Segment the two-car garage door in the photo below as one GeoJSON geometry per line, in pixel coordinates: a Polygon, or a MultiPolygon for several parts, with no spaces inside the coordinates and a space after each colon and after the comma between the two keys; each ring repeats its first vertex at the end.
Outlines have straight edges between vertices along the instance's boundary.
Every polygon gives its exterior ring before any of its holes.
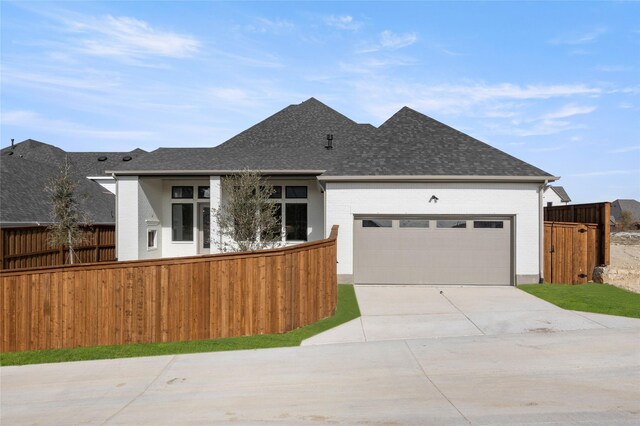
{"type": "Polygon", "coordinates": [[[456,217],[450,216],[428,217],[413,216],[373,217],[356,217],[354,224],[354,280],[360,284],[424,284],[447,285],[510,285],[513,279],[512,219],[508,217],[456,217]]]}

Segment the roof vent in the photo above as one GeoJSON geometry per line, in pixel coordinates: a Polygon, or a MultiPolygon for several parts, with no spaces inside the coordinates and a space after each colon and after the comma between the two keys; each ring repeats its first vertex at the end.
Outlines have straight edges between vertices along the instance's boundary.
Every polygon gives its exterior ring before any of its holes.
{"type": "Polygon", "coordinates": [[[105,156],[99,156],[97,160],[101,162],[106,161],[107,159],[107,157],[105,156]]]}
{"type": "Polygon", "coordinates": [[[126,162],[132,160],[132,157],[130,156],[126,156],[122,158],[122,161],[126,162]]]}
{"type": "Polygon", "coordinates": [[[16,139],[12,138],[11,141],[11,148],[12,150],[15,149],[14,140],[16,139]]]}
{"type": "Polygon", "coordinates": [[[331,134],[327,134],[327,145],[324,147],[328,150],[332,150],[333,149],[333,145],[332,143],[333,139],[333,135],[331,134]]]}

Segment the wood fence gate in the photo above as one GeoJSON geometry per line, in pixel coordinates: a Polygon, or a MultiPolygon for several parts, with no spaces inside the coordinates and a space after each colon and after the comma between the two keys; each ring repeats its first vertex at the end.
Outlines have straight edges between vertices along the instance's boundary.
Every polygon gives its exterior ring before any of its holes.
{"type": "Polygon", "coordinates": [[[591,224],[560,222],[545,222],[544,233],[544,272],[545,282],[552,283],[581,284],[592,280],[592,274],[595,267],[602,263],[601,235],[598,224],[591,224]]]}

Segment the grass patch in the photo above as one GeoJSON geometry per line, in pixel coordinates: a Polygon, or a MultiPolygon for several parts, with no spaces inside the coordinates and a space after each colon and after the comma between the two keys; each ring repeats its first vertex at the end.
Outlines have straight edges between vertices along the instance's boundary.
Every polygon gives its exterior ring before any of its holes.
{"type": "Polygon", "coordinates": [[[254,336],[239,337],[183,342],[153,343],[58,349],[4,353],[0,354],[0,366],[91,360],[179,354],[267,348],[299,346],[303,340],[360,316],[360,312],[353,285],[338,285],[338,303],[335,315],[304,327],[286,333],[254,336]]]}
{"type": "Polygon", "coordinates": [[[587,283],[578,285],[546,284],[530,284],[517,286],[522,290],[565,309],[629,317],[640,318],[640,295],[611,285],[587,283]]]}

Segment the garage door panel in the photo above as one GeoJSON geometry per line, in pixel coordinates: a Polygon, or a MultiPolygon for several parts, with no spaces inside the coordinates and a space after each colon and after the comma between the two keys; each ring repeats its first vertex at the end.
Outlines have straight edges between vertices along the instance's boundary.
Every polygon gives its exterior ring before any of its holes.
{"type": "MultiPolygon", "coordinates": [[[[461,218],[451,217],[434,219],[410,217],[413,219],[421,219],[420,225],[424,226],[425,220],[429,220],[429,228],[399,228],[401,217],[395,217],[391,228],[370,228],[362,227],[362,220],[356,220],[354,224],[354,275],[357,283],[380,284],[462,284],[509,285],[512,280],[512,263],[511,220],[504,218],[461,218]],[[437,220],[450,220],[464,222],[467,228],[437,228],[437,220]],[[483,220],[480,228],[474,227],[474,220],[483,220]],[[497,227],[501,223],[503,228],[497,227]]],[[[448,225],[455,222],[441,222],[448,225]]]]}

